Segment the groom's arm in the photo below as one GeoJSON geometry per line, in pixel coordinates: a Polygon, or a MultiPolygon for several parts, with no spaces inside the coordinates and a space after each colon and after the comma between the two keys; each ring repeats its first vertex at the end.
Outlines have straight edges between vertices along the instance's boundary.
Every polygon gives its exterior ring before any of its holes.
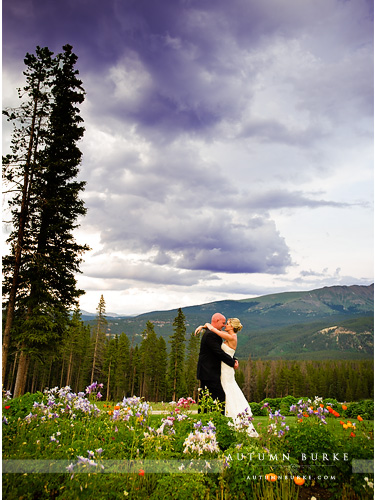
{"type": "MultiPolygon", "coordinates": [[[[236,361],[237,360],[226,353],[221,349],[221,344],[217,343],[216,339],[210,335],[208,335],[206,339],[207,346],[211,349],[218,358],[229,366],[234,367],[236,361]]],[[[215,335],[217,334],[213,334],[211,335],[215,335]]]]}

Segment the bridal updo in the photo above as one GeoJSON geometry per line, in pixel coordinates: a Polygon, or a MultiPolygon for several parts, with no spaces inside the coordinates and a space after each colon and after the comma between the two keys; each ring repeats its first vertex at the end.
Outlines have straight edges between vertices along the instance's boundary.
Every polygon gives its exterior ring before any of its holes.
{"type": "Polygon", "coordinates": [[[239,319],[237,318],[230,318],[228,321],[231,325],[233,328],[235,333],[240,332],[243,327],[239,319]]]}

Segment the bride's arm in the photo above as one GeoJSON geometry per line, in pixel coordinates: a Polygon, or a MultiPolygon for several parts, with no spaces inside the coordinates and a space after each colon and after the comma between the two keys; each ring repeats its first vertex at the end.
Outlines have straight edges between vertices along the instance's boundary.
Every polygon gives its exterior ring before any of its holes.
{"type": "Polygon", "coordinates": [[[209,323],[204,324],[204,328],[208,328],[208,329],[222,338],[226,340],[231,340],[236,339],[236,334],[230,334],[226,332],[219,330],[214,327],[209,323]]]}
{"type": "Polygon", "coordinates": [[[195,335],[198,335],[203,328],[204,330],[204,327],[205,326],[201,325],[197,327],[195,331],[195,335]]]}

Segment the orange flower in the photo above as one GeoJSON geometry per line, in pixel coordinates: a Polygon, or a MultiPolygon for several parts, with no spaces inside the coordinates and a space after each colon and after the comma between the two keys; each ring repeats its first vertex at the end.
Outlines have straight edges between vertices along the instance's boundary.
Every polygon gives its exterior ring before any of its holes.
{"type": "Polygon", "coordinates": [[[353,432],[351,432],[350,436],[353,437],[355,437],[355,433],[353,432]]]}
{"type": "Polygon", "coordinates": [[[268,473],[270,474],[266,474],[265,477],[267,481],[273,482],[277,480],[277,475],[272,473],[268,473]]]}
{"type": "Polygon", "coordinates": [[[306,413],[303,413],[304,418],[305,417],[306,417],[310,416],[306,413]]]}
{"type": "Polygon", "coordinates": [[[343,425],[344,425],[344,422],[340,420],[340,424],[343,425]]]}
{"type": "Polygon", "coordinates": [[[300,423],[304,420],[302,419],[298,419],[298,423],[299,421],[300,423]]]}
{"type": "Polygon", "coordinates": [[[145,475],[145,471],[142,469],[140,469],[138,474],[141,476],[144,476],[145,475]]]}
{"type": "Polygon", "coordinates": [[[108,414],[111,415],[113,414],[113,411],[108,411],[108,414]]]}
{"type": "Polygon", "coordinates": [[[324,405],[322,404],[318,405],[322,408],[324,408],[324,405]]]}
{"type": "Polygon", "coordinates": [[[347,429],[348,427],[348,425],[347,424],[343,424],[343,429],[347,429]]]}
{"type": "Polygon", "coordinates": [[[296,476],[295,478],[294,476],[294,481],[296,485],[300,485],[299,486],[304,484],[305,483],[305,479],[302,478],[298,476],[296,476]]]}
{"type": "Polygon", "coordinates": [[[332,413],[335,417],[339,417],[340,416],[338,412],[334,411],[332,413]]]}
{"type": "Polygon", "coordinates": [[[347,406],[346,405],[342,405],[342,409],[345,411],[347,408],[347,406]]]}
{"type": "Polygon", "coordinates": [[[114,410],[119,410],[120,408],[119,404],[118,406],[117,404],[114,408],[114,410]]]}
{"type": "Polygon", "coordinates": [[[363,421],[363,419],[359,414],[357,417],[358,422],[359,421],[363,421]]]}

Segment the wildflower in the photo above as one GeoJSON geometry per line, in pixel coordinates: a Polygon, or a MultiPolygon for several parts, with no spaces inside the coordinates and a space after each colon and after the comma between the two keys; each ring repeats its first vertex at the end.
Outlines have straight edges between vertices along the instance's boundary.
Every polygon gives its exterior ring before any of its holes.
{"type": "Polygon", "coordinates": [[[138,474],[141,476],[144,476],[145,475],[145,471],[142,469],[140,469],[138,474]]]}
{"type": "Polygon", "coordinates": [[[304,484],[305,483],[305,479],[302,478],[298,476],[296,476],[295,478],[294,476],[294,481],[296,485],[300,486],[304,484]]]}
{"type": "Polygon", "coordinates": [[[12,407],[8,405],[4,407],[7,411],[9,409],[12,407]]]}
{"type": "Polygon", "coordinates": [[[359,421],[363,421],[363,419],[359,414],[357,417],[358,422],[359,421]]]}
{"type": "Polygon", "coordinates": [[[355,437],[356,436],[354,432],[351,432],[350,436],[353,437],[355,437]]]}
{"type": "Polygon", "coordinates": [[[344,411],[347,410],[347,406],[346,405],[342,405],[342,408],[344,411]]]}

